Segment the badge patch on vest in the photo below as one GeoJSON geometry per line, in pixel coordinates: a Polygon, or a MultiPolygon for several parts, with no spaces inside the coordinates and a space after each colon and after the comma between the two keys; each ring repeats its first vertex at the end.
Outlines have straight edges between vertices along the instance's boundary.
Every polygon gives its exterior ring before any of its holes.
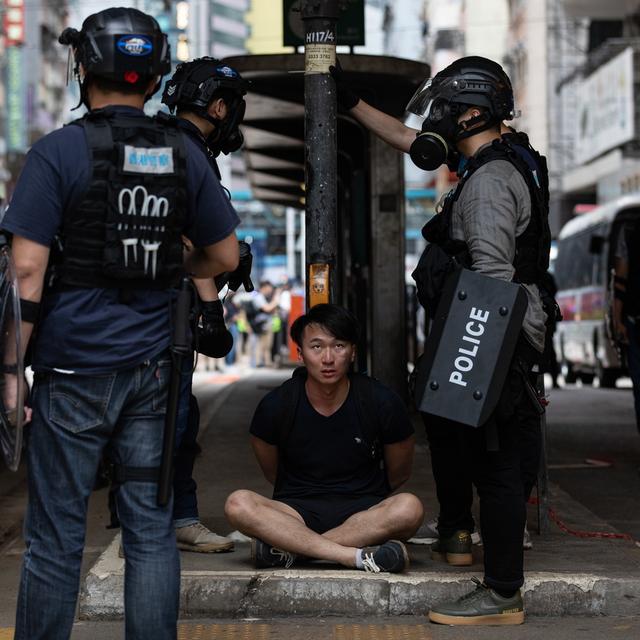
{"type": "Polygon", "coordinates": [[[152,148],[136,147],[129,145],[125,145],[124,150],[123,171],[132,173],[151,174],[174,174],[174,169],[173,153],[171,147],[156,147],[152,148]]]}

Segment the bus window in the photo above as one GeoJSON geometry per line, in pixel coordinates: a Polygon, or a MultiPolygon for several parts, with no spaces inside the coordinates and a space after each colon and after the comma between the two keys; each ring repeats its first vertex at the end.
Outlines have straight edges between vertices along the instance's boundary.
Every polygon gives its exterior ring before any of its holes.
{"type": "Polygon", "coordinates": [[[591,234],[590,246],[593,263],[592,266],[592,278],[591,285],[606,286],[608,279],[607,259],[608,249],[608,226],[605,222],[593,227],[591,234]]]}
{"type": "Polygon", "coordinates": [[[589,251],[591,234],[591,230],[568,237],[559,242],[555,273],[559,290],[572,289],[589,286],[593,276],[593,261],[594,257],[589,251]]]}

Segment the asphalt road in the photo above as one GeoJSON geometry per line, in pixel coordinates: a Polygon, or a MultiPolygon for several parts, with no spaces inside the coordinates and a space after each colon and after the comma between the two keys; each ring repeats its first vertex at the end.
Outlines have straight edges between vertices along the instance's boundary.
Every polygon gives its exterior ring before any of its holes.
{"type": "Polygon", "coordinates": [[[636,540],[640,540],[640,435],[635,424],[632,393],[627,381],[620,381],[626,387],[614,389],[597,389],[572,385],[566,388],[549,392],[550,405],[548,410],[547,445],[551,480],[594,513],[620,531],[631,534],[636,540]]]}

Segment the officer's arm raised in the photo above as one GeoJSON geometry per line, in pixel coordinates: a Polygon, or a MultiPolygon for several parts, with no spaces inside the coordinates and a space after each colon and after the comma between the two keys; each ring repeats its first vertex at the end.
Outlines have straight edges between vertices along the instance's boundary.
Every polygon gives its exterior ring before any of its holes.
{"type": "Polygon", "coordinates": [[[238,242],[234,232],[221,241],[207,246],[195,249],[187,253],[185,261],[185,267],[187,272],[198,278],[210,278],[221,273],[234,271],[238,265],[239,259],[239,251],[238,242]]]}
{"type": "Polygon", "coordinates": [[[348,112],[353,116],[364,126],[377,136],[395,148],[408,154],[408,152],[419,131],[407,126],[395,118],[379,110],[360,99],[359,102],[348,112]]]}

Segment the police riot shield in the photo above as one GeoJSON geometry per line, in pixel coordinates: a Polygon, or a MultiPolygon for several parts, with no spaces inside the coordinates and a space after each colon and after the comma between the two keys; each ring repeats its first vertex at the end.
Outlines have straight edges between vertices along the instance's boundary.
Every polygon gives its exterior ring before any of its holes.
{"type": "Polygon", "coordinates": [[[9,247],[4,245],[0,250],[0,448],[7,466],[13,471],[17,470],[20,460],[22,445],[25,383],[20,331],[21,319],[19,294],[9,247]]]}
{"type": "Polygon", "coordinates": [[[519,336],[527,306],[526,292],[520,285],[485,276],[465,269],[451,273],[446,283],[425,346],[425,351],[418,369],[416,383],[416,404],[420,411],[442,417],[474,427],[484,425],[497,404],[519,336]]]}

